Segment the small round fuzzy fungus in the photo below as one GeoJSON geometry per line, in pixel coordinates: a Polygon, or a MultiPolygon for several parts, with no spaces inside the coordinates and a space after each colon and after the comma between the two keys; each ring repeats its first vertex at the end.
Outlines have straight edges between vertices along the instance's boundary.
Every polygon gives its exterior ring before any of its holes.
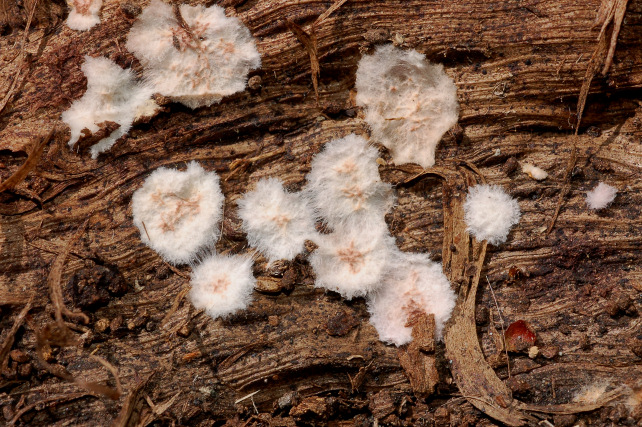
{"type": "Polygon", "coordinates": [[[173,264],[182,264],[194,261],[202,251],[213,245],[218,237],[224,197],[220,190],[218,174],[205,171],[197,162],[192,161],[185,171],[163,168],[156,169],[145,181],[142,187],[135,192],[132,199],[133,222],[139,229],[142,241],[157,252],[167,261],[173,264]]]}
{"type": "Polygon", "coordinates": [[[486,240],[491,244],[496,245],[505,242],[511,227],[519,222],[521,214],[518,202],[509,196],[500,186],[481,184],[470,188],[464,205],[465,217],[465,221],[468,227],[467,230],[479,241],[486,240]]]}
{"type": "Polygon", "coordinates": [[[245,89],[248,72],[261,66],[261,59],[251,34],[238,18],[226,17],[223,8],[215,5],[209,7],[182,5],[173,7],[158,0],[152,0],[139,17],[127,36],[127,47],[140,61],[144,67],[144,76],[159,93],[192,108],[207,106],[220,102],[222,98],[245,89]]]}
{"type": "Polygon", "coordinates": [[[548,173],[542,169],[538,167],[528,163],[521,164],[522,172],[527,174],[531,178],[538,181],[546,179],[548,177],[548,173]]]}
{"type": "Polygon", "coordinates": [[[97,132],[100,128],[99,124],[110,121],[121,125],[109,135],[91,147],[91,158],[96,158],[98,154],[111,148],[119,138],[127,134],[135,119],[143,116],[152,115],[158,106],[150,99],[153,91],[149,86],[136,82],[134,73],[130,70],[123,69],[109,59],[101,57],[97,58],[86,56],[85,61],[81,68],[87,78],[87,90],[81,98],[73,102],[70,108],[62,113],[62,120],[69,125],[71,132],[71,137],[68,143],[72,148],[82,134],[84,129],[88,129],[92,133],[97,132]]]}
{"type": "Polygon", "coordinates": [[[362,227],[381,226],[381,220],[394,204],[394,197],[391,185],[381,181],[377,165],[378,151],[363,138],[354,134],[326,143],[323,150],[315,156],[311,164],[311,171],[306,177],[308,182],[305,189],[317,214],[331,227],[362,227]]]}
{"type": "Polygon", "coordinates": [[[254,190],[245,194],[238,202],[239,210],[239,215],[243,222],[243,229],[247,234],[249,244],[267,257],[272,261],[280,259],[290,260],[303,251],[305,241],[315,233],[315,222],[314,215],[305,198],[300,193],[290,193],[285,191],[280,180],[272,178],[259,181],[254,190]]]}
{"type": "Polygon", "coordinates": [[[316,275],[315,287],[322,287],[339,293],[346,299],[363,296],[379,287],[381,283],[394,247],[394,239],[387,233],[381,233],[381,227],[360,229],[352,228],[338,229],[327,235],[318,235],[314,241],[319,247],[308,257],[316,275]]]}
{"type": "Polygon", "coordinates": [[[85,31],[100,23],[99,13],[102,6],[102,0],[68,0],[68,3],[71,9],[66,21],[67,26],[72,30],[85,31]]]}
{"type": "Polygon", "coordinates": [[[364,56],[359,62],[356,75],[357,105],[365,107],[365,119],[372,131],[373,140],[382,144],[388,148],[395,163],[416,163],[425,168],[435,165],[435,150],[442,136],[458,121],[459,107],[455,85],[452,79],[445,73],[442,65],[428,62],[424,55],[414,50],[405,51],[390,45],[377,47],[374,54],[364,56]]]}
{"type": "Polygon", "coordinates": [[[586,193],[586,202],[588,207],[593,210],[599,210],[604,208],[608,206],[612,203],[616,196],[617,192],[616,188],[607,184],[601,182],[595,187],[586,193]]]}
{"type": "Polygon", "coordinates": [[[204,309],[211,318],[224,317],[247,307],[251,299],[251,294],[256,282],[252,272],[252,258],[238,255],[227,256],[217,255],[211,255],[205,259],[193,269],[190,283],[192,287],[189,294],[190,299],[195,308],[204,309]]]}
{"type": "Polygon", "coordinates": [[[399,346],[412,341],[412,328],[407,325],[412,313],[422,311],[428,314],[434,314],[436,327],[436,337],[441,338],[444,325],[449,318],[455,305],[456,296],[442,270],[441,264],[432,262],[426,254],[414,253],[407,253],[396,251],[393,262],[381,288],[368,296],[368,310],[371,315],[370,321],[379,333],[379,340],[399,346]]]}

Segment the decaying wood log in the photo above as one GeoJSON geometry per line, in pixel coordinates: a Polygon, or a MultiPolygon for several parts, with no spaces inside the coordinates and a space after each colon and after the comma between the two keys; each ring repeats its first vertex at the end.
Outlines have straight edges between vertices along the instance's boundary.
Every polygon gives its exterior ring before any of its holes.
{"type": "Polygon", "coordinates": [[[75,32],[63,25],[65,2],[2,1],[0,13],[0,183],[19,175],[0,196],[0,337],[12,336],[0,382],[3,421],[23,425],[141,423],[196,425],[285,425],[306,424],[365,425],[375,421],[392,425],[520,423],[539,419],[599,424],[639,422],[642,417],[640,340],[642,292],[642,53],[642,1],[629,0],[608,74],[592,76],[580,126],[576,131],[578,99],[601,29],[593,27],[601,1],[540,0],[534,1],[457,0],[446,2],[371,0],[328,1],[226,0],[218,2],[250,28],[263,59],[255,85],[210,107],[193,110],[166,101],[160,114],[135,126],[112,149],[95,160],[68,147],[69,132],[59,115],[84,93],[87,82],[80,69],[84,55],[105,56],[140,73],[140,64],[125,48],[126,35],[146,0],[104,1],[99,25],[86,32],[75,32]],[[457,84],[461,108],[459,127],[442,138],[435,167],[426,171],[414,165],[394,165],[381,147],[381,178],[396,185],[398,204],[385,219],[401,250],[431,253],[443,266],[461,299],[445,340],[433,349],[439,380],[430,399],[414,392],[397,349],[379,342],[362,299],[346,303],[336,294],[313,288],[314,276],[306,260],[297,260],[279,271],[259,258],[254,272],[261,284],[249,309],[220,321],[194,309],[185,297],[190,267],[170,267],[141,242],[131,219],[130,197],[152,170],[160,166],[182,167],[192,159],[219,173],[226,200],[219,252],[249,252],[236,212],[236,200],[262,177],[276,176],[294,191],[303,187],[312,156],[328,141],[352,133],[369,134],[353,94],[356,65],[362,54],[385,42],[416,49],[444,66],[457,84]],[[88,226],[67,257],[60,281],[64,308],[89,315],[89,325],[78,334],[78,348],[61,348],[45,355],[79,381],[117,387],[109,371],[86,355],[95,354],[117,368],[123,394],[115,402],[48,373],[36,362],[37,330],[52,321],[47,279],[61,250],[88,217],[88,226]],[[461,200],[478,175],[516,196],[524,215],[504,245],[487,247],[471,240],[462,224],[461,200]],[[511,377],[494,335],[501,330],[496,306],[508,323],[526,319],[538,333],[538,354],[509,353],[511,377]],[[583,194],[601,180],[615,186],[619,192],[614,204],[599,213],[587,210],[583,194]],[[567,178],[566,166],[575,145],[576,155],[562,209],[550,234],[546,232],[567,178]],[[313,27],[318,78],[309,52],[290,29],[313,27]],[[521,161],[535,164],[550,173],[545,181],[535,181],[519,171],[521,161]],[[50,129],[56,129],[34,166],[32,150],[50,129]],[[25,178],[20,170],[26,163],[31,168],[25,178]]]}

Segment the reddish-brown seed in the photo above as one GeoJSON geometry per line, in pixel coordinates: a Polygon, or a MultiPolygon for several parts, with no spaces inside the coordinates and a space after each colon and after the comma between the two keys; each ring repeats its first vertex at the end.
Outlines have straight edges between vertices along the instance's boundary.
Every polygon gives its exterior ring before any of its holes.
{"type": "Polygon", "coordinates": [[[526,350],[535,344],[536,340],[536,335],[534,330],[528,323],[523,320],[518,320],[509,326],[505,333],[505,337],[506,347],[508,351],[517,352],[526,350]]]}

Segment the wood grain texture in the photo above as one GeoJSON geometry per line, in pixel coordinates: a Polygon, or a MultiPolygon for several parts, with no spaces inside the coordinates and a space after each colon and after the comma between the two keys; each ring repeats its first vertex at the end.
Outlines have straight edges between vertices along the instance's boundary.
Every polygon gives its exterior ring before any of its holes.
{"type": "MultiPolygon", "coordinates": [[[[484,424],[491,419],[470,407],[453,382],[442,345],[436,349],[440,380],[434,399],[415,399],[394,348],[380,343],[361,299],[351,302],[312,287],[314,278],[307,263],[297,263],[293,291],[257,292],[248,310],[215,322],[182,299],[166,323],[162,321],[189,277],[190,267],[180,267],[181,277],[141,242],[131,219],[130,197],[152,170],[160,166],[182,167],[192,159],[219,173],[226,200],[220,251],[248,252],[234,202],[261,178],[277,175],[291,190],[302,188],[312,157],[327,141],[355,132],[367,136],[368,130],[352,100],[356,65],[362,53],[391,40],[443,64],[458,86],[463,136],[445,135],[438,149],[436,167],[455,174],[454,158],[475,164],[489,183],[501,185],[519,201],[523,216],[504,246],[488,248],[476,302],[478,311],[492,311],[476,323],[482,352],[488,359],[497,352],[491,333],[499,320],[485,277],[492,283],[506,322],[525,319],[537,330],[539,347],[556,350],[531,360],[524,354],[511,354],[511,374],[528,386],[510,389],[523,403],[554,406],[569,403],[583,390],[598,385],[606,392],[622,384],[639,391],[641,358],[634,339],[641,331],[642,277],[642,106],[642,1],[630,0],[610,74],[593,80],[577,141],[578,159],[570,190],[552,234],[545,234],[562,183],[574,131],[577,96],[600,29],[592,27],[600,1],[380,1],[349,0],[316,28],[320,69],[318,106],[313,92],[308,54],[288,28],[286,19],[306,27],[331,6],[331,1],[306,0],[224,1],[228,14],[238,16],[254,34],[263,60],[260,88],[239,93],[214,106],[193,111],[172,102],[150,122],[135,124],[128,136],[96,160],[67,148],[68,132],[59,115],[85,91],[86,81],[80,69],[84,55],[107,57],[140,73],[140,65],[125,49],[126,34],[133,23],[123,8],[145,3],[104,0],[101,24],[87,32],[73,32],[58,20],[55,5],[32,26],[25,48],[31,61],[15,62],[23,32],[18,24],[0,39],[0,93],[5,94],[20,68],[21,83],[0,116],[0,183],[23,165],[31,146],[55,126],[57,131],[34,171],[14,189],[0,193],[0,340],[4,337],[32,293],[36,294],[30,316],[12,346],[29,354],[30,362],[12,361],[0,381],[0,402],[7,422],[20,413],[18,423],[31,425],[112,423],[123,406],[127,395],[155,371],[131,404],[130,425],[151,417],[163,424],[209,425],[207,421],[252,424],[308,422],[307,415],[289,418],[289,407],[312,396],[325,398],[327,422],[373,421],[378,393],[390,393],[395,410],[384,422],[415,425],[423,421],[484,424]],[[124,397],[115,402],[91,396],[42,370],[35,360],[35,329],[52,320],[46,278],[56,257],[77,228],[89,217],[87,231],[68,256],[62,283],[66,307],[91,317],[79,348],[65,348],[52,356],[77,378],[114,385],[109,373],[88,355],[93,352],[118,367],[124,397]],[[598,213],[586,210],[583,193],[602,180],[619,189],[612,207],[598,213]],[[550,178],[537,183],[518,171],[506,175],[503,166],[510,157],[545,168],[550,178]],[[340,308],[360,323],[343,336],[329,336],[324,326],[340,308]],[[181,392],[165,412],[155,416],[143,395],[159,406],[181,392]],[[371,363],[361,387],[353,393],[350,379],[371,363]]],[[[469,247],[467,235],[445,245],[444,236],[457,218],[444,213],[443,201],[462,196],[464,186],[444,188],[440,177],[413,178],[418,168],[394,166],[383,149],[382,179],[396,184],[398,204],[386,220],[402,251],[428,252],[461,276],[468,265],[450,252],[469,247]]],[[[597,423],[617,422],[641,415],[628,407],[617,421],[619,401],[580,416],[597,423]]],[[[260,259],[254,273],[263,281],[282,281],[282,272],[270,271],[260,259]]],[[[506,365],[494,370],[501,380],[509,378],[506,365]]]]}

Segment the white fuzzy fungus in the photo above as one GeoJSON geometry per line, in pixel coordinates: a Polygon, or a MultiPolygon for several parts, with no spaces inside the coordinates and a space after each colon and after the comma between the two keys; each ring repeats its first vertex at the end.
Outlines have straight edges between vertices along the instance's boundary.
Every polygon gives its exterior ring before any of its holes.
{"type": "Polygon", "coordinates": [[[69,125],[71,132],[69,143],[71,148],[77,142],[85,128],[94,133],[100,129],[99,124],[110,121],[121,125],[109,135],[91,147],[91,158],[96,158],[98,154],[111,148],[118,139],[127,134],[135,119],[144,115],[149,115],[150,98],[154,90],[146,85],[137,83],[133,72],[122,68],[107,58],[94,58],[86,56],[85,61],[81,68],[87,78],[87,90],[81,98],[73,102],[69,109],[62,113],[62,120],[69,125]]]}
{"type": "Polygon", "coordinates": [[[102,6],[102,0],[68,0],[68,3],[71,9],[66,22],[67,25],[70,29],[80,31],[85,31],[100,23],[99,13],[102,6]]]}
{"type": "Polygon", "coordinates": [[[542,169],[538,167],[528,163],[521,164],[522,172],[528,174],[532,179],[539,180],[543,180],[548,177],[548,173],[542,169]]]}
{"type": "Polygon", "coordinates": [[[588,207],[593,210],[599,210],[604,208],[608,206],[612,203],[616,196],[617,192],[616,188],[607,184],[600,182],[596,187],[586,193],[586,202],[588,207]]]}
{"type": "Polygon", "coordinates": [[[243,229],[247,234],[247,238],[250,245],[269,258],[270,261],[281,259],[290,260],[303,251],[305,241],[311,238],[315,231],[315,220],[313,212],[306,200],[300,193],[290,193],[285,191],[280,180],[272,178],[259,181],[255,189],[247,193],[238,201],[239,215],[243,222],[243,229]]]}
{"type": "Polygon", "coordinates": [[[381,181],[376,160],[379,152],[367,143],[365,139],[352,133],[346,137],[334,140],[326,144],[323,150],[315,156],[311,164],[311,170],[307,177],[306,191],[309,195],[316,213],[331,227],[343,227],[348,226],[368,228],[380,225],[384,216],[394,204],[394,196],[391,185],[381,181]]]}
{"type": "Polygon", "coordinates": [[[177,9],[159,0],[152,0],[149,6],[145,8],[132,28],[127,39],[127,47],[140,61],[144,67],[144,75],[156,91],[191,108],[206,106],[219,102],[223,97],[245,90],[248,71],[260,67],[261,59],[251,34],[238,18],[225,16],[224,9],[215,5],[209,7],[181,5],[177,9]]]}
{"type": "Polygon", "coordinates": [[[516,200],[510,197],[501,186],[481,184],[470,188],[464,205],[465,217],[465,221],[467,225],[467,230],[479,241],[486,240],[491,244],[496,245],[506,241],[510,228],[514,225],[518,223],[521,215],[519,205],[516,200]]]}
{"type": "Polygon", "coordinates": [[[189,294],[190,299],[195,308],[204,309],[211,318],[224,317],[247,307],[251,300],[251,294],[256,281],[252,273],[252,258],[238,255],[227,256],[217,255],[211,255],[193,269],[190,283],[192,287],[189,294]]]}
{"type": "Polygon", "coordinates": [[[360,60],[356,75],[357,105],[365,107],[365,119],[372,131],[372,138],[389,149],[395,163],[416,163],[425,168],[435,165],[435,150],[443,134],[458,122],[459,108],[455,83],[445,72],[442,65],[428,62],[424,55],[414,50],[405,51],[390,45],[377,47],[374,54],[365,56],[360,60]]]}
{"type": "Polygon", "coordinates": [[[436,334],[437,338],[441,339],[444,324],[448,320],[455,305],[456,296],[442,270],[441,264],[432,262],[427,255],[418,253],[405,253],[397,251],[381,289],[368,296],[368,310],[371,316],[370,321],[379,333],[380,340],[398,346],[408,343],[412,340],[412,328],[407,325],[411,314],[423,312],[435,315],[436,334]]]}
{"type": "Polygon", "coordinates": [[[352,228],[338,229],[327,235],[319,235],[314,242],[319,246],[309,257],[310,263],[316,275],[315,287],[322,287],[339,293],[346,299],[363,296],[379,287],[394,249],[394,239],[386,232],[382,233],[380,227],[372,228],[352,228]]]}
{"type": "Polygon", "coordinates": [[[133,222],[139,229],[142,241],[157,252],[167,261],[173,264],[182,264],[194,261],[200,253],[215,243],[219,234],[219,223],[221,219],[224,197],[220,189],[218,175],[214,172],[207,172],[196,162],[191,162],[185,171],[161,167],[153,172],[145,181],[142,187],[135,192],[132,199],[133,222]]]}

